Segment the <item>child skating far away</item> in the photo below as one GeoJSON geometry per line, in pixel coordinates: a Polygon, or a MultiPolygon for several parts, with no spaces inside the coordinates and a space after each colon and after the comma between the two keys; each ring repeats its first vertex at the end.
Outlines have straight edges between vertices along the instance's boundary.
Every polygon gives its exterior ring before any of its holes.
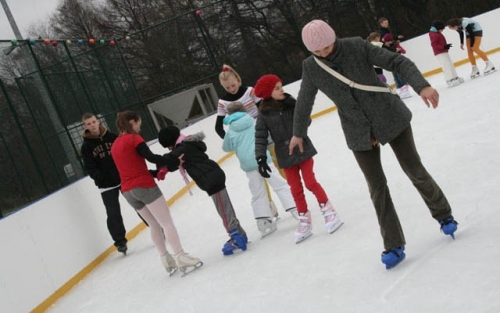
{"type": "MultiPolygon", "coordinates": [[[[379,33],[377,32],[371,32],[367,38],[367,41],[376,46],[382,48],[384,43],[380,41],[381,37],[379,33]]],[[[374,65],[374,69],[377,75],[382,82],[387,83],[387,79],[384,74],[382,68],[374,65]]]]}
{"type": "Polygon", "coordinates": [[[206,136],[201,132],[188,136],[181,134],[179,129],[174,126],[170,126],[160,129],[158,136],[159,143],[165,148],[168,148],[171,152],[163,155],[169,171],[179,170],[187,185],[188,183],[187,173],[190,176],[200,189],[204,191],[211,197],[222,220],[224,226],[230,238],[223,246],[222,251],[224,255],[231,255],[237,249],[246,250],[248,241],[246,233],[238,220],[225,186],[226,177],[224,172],[216,162],[210,159],[206,153],[207,147],[203,140],[206,136]]]}
{"type": "Polygon", "coordinates": [[[452,44],[448,44],[445,37],[442,33],[445,27],[444,22],[438,20],[433,22],[429,32],[430,41],[434,54],[441,65],[444,75],[445,80],[448,86],[449,87],[453,87],[458,85],[464,82],[463,78],[458,76],[452,60],[451,59],[447,51],[451,48],[452,44]]]}
{"type": "Polygon", "coordinates": [[[480,74],[476,64],[476,60],[474,53],[478,55],[486,64],[484,71],[485,76],[486,75],[493,72],[496,70],[494,65],[488,58],[486,54],[480,48],[481,42],[483,35],[483,29],[479,22],[471,18],[465,17],[460,18],[454,18],[447,21],[448,29],[455,30],[459,33],[460,41],[460,48],[464,50],[464,36],[469,60],[472,66],[472,71],[470,76],[472,79],[478,77],[480,74]]]}
{"type": "Polygon", "coordinates": [[[300,152],[297,147],[289,156],[289,144],[292,137],[294,109],[296,100],[291,96],[283,91],[281,79],[275,75],[268,74],[261,77],[255,85],[256,96],[263,98],[259,108],[259,114],[256,125],[255,153],[260,172],[263,177],[267,177],[271,170],[267,163],[266,149],[269,134],[275,144],[276,153],[279,166],[284,169],[299,215],[299,225],[295,233],[295,242],[299,243],[312,235],[312,218],[306,201],[302,182],[302,178],[306,188],[312,192],[316,198],[324,218],[326,231],[331,234],[343,224],[338,214],[328,198],[322,186],[317,182],[313,168],[314,163],[313,157],[317,152],[308,136],[303,138],[304,142],[304,151],[300,152]]]}
{"type": "MultiPolygon", "coordinates": [[[[395,40],[391,33],[387,33],[382,37],[383,47],[386,49],[395,53],[401,54],[405,54],[406,50],[401,46],[399,40],[395,40]]],[[[399,73],[393,72],[393,75],[397,90],[400,97],[402,99],[408,98],[412,96],[409,90],[409,85],[399,73]]]]}
{"type": "Polygon", "coordinates": [[[166,162],[162,156],[153,154],[144,140],[139,134],[141,127],[141,118],[135,111],[124,111],[118,113],[116,123],[117,128],[120,134],[113,144],[111,150],[111,154],[119,173],[121,181],[121,191],[128,202],[148,224],[152,240],[161,257],[161,261],[171,276],[178,269],[185,273],[189,267],[195,269],[203,265],[200,259],[192,257],[185,253],[181,244],[176,227],[171,216],[164,197],[153,178],[163,179],[166,172],[162,170],[158,174],[158,171],[149,171],[145,161],[146,160],[161,167],[166,166],[166,162]],[[165,240],[173,251],[173,257],[169,254],[165,245],[165,240]]]}
{"type": "MultiPolygon", "coordinates": [[[[223,150],[227,152],[235,151],[240,164],[241,169],[245,171],[252,196],[251,202],[254,216],[262,238],[272,233],[277,230],[277,222],[273,218],[271,210],[268,204],[268,199],[266,191],[265,181],[258,171],[259,167],[256,161],[255,154],[255,121],[246,111],[242,103],[238,102],[233,102],[227,106],[228,116],[225,117],[224,124],[229,125],[228,130],[224,138],[223,145],[223,150]]],[[[285,179],[281,176],[272,162],[270,152],[266,151],[267,162],[272,171],[265,178],[274,191],[278,196],[283,207],[288,213],[296,214],[296,210],[295,203],[288,184],[285,179]]]]}

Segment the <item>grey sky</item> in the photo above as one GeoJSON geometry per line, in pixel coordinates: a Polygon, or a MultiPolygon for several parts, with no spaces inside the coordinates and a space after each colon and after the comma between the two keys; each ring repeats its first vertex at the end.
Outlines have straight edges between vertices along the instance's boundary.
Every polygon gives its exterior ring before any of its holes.
{"type": "MultiPolygon", "coordinates": [[[[60,1],[61,0],[7,0],[8,5],[20,31],[23,37],[27,37],[27,28],[32,24],[39,21],[46,20],[50,14],[54,11],[60,1]]],[[[0,39],[14,39],[15,37],[11,27],[7,19],[2,6],[0,4],[0,39]]]]}

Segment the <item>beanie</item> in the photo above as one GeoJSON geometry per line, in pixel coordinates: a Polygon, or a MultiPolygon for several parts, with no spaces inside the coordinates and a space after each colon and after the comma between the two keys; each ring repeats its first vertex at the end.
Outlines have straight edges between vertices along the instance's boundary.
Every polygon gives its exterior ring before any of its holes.
{"type": "Polygon", "coordinates": [[[177,127],[173,126],[168,126],[166,127],[161,129],[158,134],[158,140],[161,145],[165,148],[172,146],[174,146],[177,140],[180,135],[180,131],[177,127]]]}
{"type": "Polygon", "coordinates": [[[269,74],[262,76],[257,82],[254,88],[255,94],[257,97],[265,99],[270,98],[275,87],[278,82],[281,82],[281,79],[277,76],[272,74],[269,74]]]}
{"type": "Polygon", "coordinates": [[[432,26],[438,30],[444,29],[445,27],[445,25],[443,21],[437,20],[432,23],[432,26]]]}
{"type": "Polygon", "coordinates": [[[384,42],[389,42],[394,41],[394,40],[393,36],[389,33],[388,33],[386,34],[385,34],[382,40],[384,42]]]}
{"type": "Polygon", "coordinates": [[[302,40],[307,49],[312,52],[320,50],[326,47],[331,45],[335,42],[336,36],[334,31],[327,23],[322,20],[314,20],[305,25],[302,31],[302,40]]]}

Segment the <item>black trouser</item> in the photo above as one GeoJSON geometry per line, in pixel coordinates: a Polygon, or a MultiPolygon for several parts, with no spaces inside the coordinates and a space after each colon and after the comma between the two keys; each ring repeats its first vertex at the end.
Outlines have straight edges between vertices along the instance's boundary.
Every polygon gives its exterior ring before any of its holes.
{"type": "Polygon", "coordinates": [[[127,243],[127,239],[125,237],[126,231],[123,222],[119,201],[120,187],[118,187],[111,190],[106,191],[101,193],[102,198],[106,209],[107,217],[107,225],[109,232],[111,236],[114,241],[114,245],[117,246],[127,243]]]}
{"type": "MultiPolygon", "coordinates": [[[[385,175],[382,167],[380,155],[380,147],[378,146],[368,151],[354,151],[355,158],[367,181],[372,201],[375,208],[385,249],[401,246],[406,244],[402,228],[391,198],[385,175]]],[[[389,143],[401,167],[418,191],[429,209],[434,219],[439,220],[449,217],[452,213],[450,206],[445,196],[440,188],[423,166],[416,149],[412,132],[410,125],[397,137],[389,143]]]]}

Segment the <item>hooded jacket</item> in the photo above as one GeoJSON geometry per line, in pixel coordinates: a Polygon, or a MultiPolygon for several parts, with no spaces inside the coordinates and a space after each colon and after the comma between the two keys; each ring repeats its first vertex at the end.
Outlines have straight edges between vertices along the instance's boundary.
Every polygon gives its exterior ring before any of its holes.
{"type": "MultiPolygon", "coordinates": [[[[275,145],[275,150],[279,168],[287,168],[300,163],[314,156],[317,152],[310,139],[306,136],[303,137],[303,153],[300,152],[298,147],[295,147],[292,155],[289,155],[289,146],[293,133],[293,124],[295,104],[296,100],[289,94],[285,94],[285,100],[275,100],[272,105],[266,106],[266,101],[262,102],[256,124],[255,154],[257,158],[265,156],[267,149],[269,134],[275,145]]],[[[311,121],[309,117],[308,121],[311,121]]]]}
{"type": "Polygon", "coordinates": [[[119,186],[121,182],[119,174],[111,155],[111,149],[112,145],[118,136],[115,134],[108,131],[104,126],[100,125],[100,134],[97,136],[92,135],[88,130],[85,130],[82,135],[84,141],[81,147],[81,153],[85,169],[89,175],[94,181],[97,186],[102,189],[119,186]]]}
{"type": "MultiPolygon", "coordinates": [[[[258,166],[255,155],[255,119],[245,112],[236,112],[224,118],[224,124],[229,125],[228,130],[224,138],[223,145],[223,150],[227,152],[235,151],[236,155],[240,162],[241,169],[246,172],[257,170],[258,166]]],[[[266,149],[267,163],[272,162],[271,154],[266,149]]]]}
{"type": "Polygon", "coordinates": [[[206,153],[207,147],[203,140],[206,137],[202,131],[193,135],[186,137],[183,141],[176,145],[172,151],[162,156],[167,160],[169,172],[177,170],[180,164],[179,158],[182,154],[184,159],[183,167],[199,188],[207,192],[209,196],[210,196],[226,188],[225,183],[226,175],[216,162],[210,159],[206,153]]]}

